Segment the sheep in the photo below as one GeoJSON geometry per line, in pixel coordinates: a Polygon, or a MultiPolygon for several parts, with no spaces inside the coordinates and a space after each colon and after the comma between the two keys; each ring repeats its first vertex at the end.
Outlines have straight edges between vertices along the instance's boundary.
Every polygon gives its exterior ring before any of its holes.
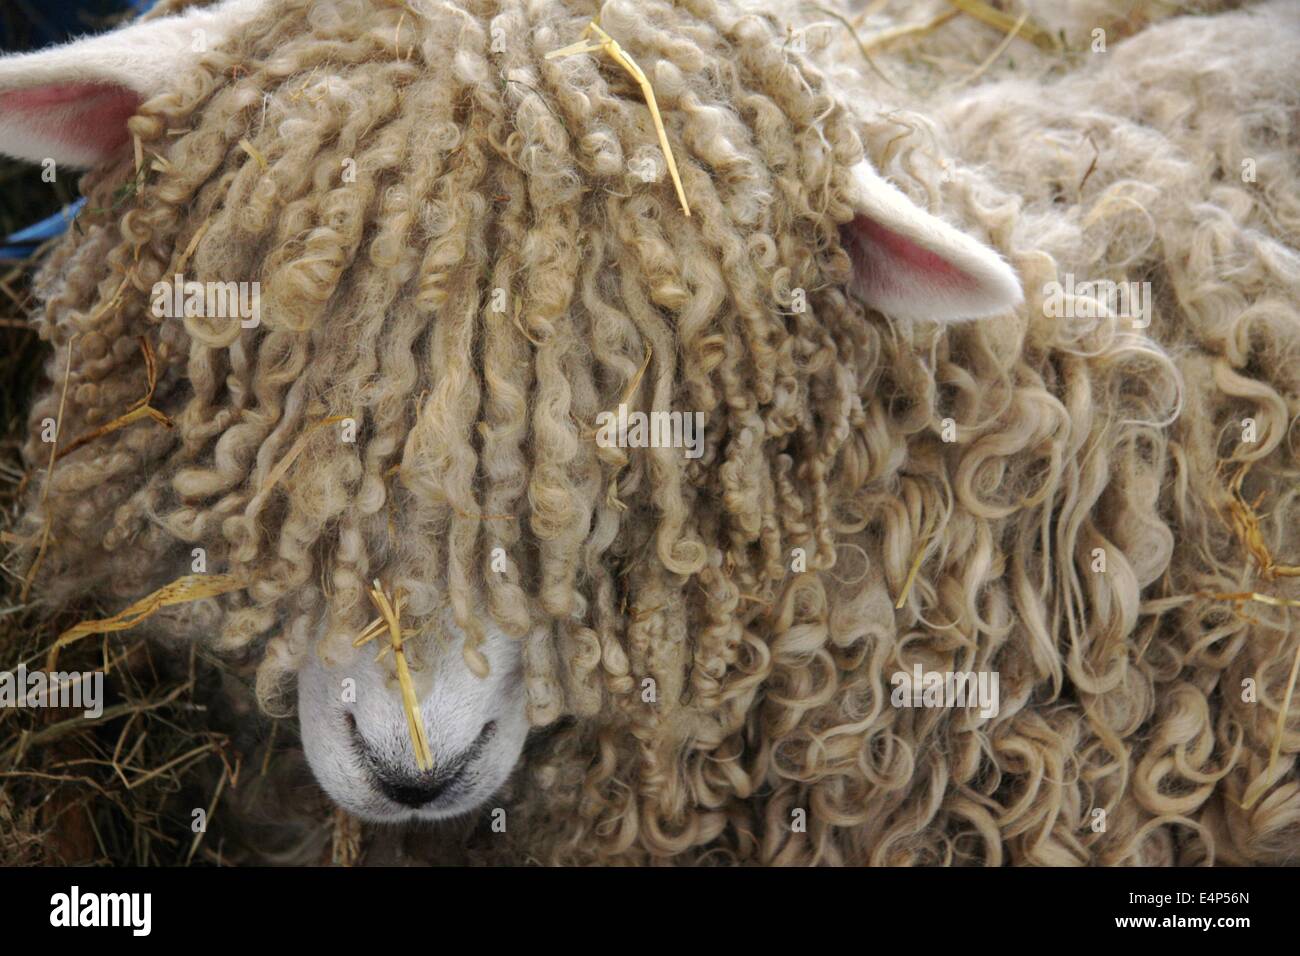
{"type": "MultiPolygon", "coordinates": [[[[484,859],[794,863],[1151,862],[1279,859],[1293,851],[1300,792],[1288,779],[1298,741],[1278,730],[1280,760],[1268,757],[1298,639],[1240,594],[1284,593],[1295,467],[1286,439],[1300,388],[1285,359],[1297,346],[1294,159],[1258,125],[1227,123],[1264,167],[1269,208],[1248,188],[1218,183],[1190,142],[1152,140],[1145,156],[1112,150],[1134,175],[1198,190],[1159,201],[1215,223],[1209,235],[1142,237],[1123,219],[1098,240],[1088,219],[1157,200],[1123,195],[1115,166],[1092,175],[1088,199],[1062,211],[1041,148],[998,154],[1020,131],[991,86],[950,105],[949,120],[986,163],[1035,171],[1011,188],[961,166],[943,184],[961,231],[882,176],[939,194],[939,172],[898,141],[898,114],[859,115],[773,17],[719,0],[478,0],[461,4],[232,0],[155,17],[60,50],[0,60],[0,150],[85,167],[91,214],[52,254],[41,276],[42,332],[54,345],[24,454],[48,475],[28,490],[22,539],[35,592],[51,604],[92,593],[127,604],[182,579],[200,600],[171,602],[141,626],[258,662],[258,695],[271,713],[297,705],[304,750],[323,788],[347,811],[376,822],[463,817],[505,793],[512,825],[479,852],[484,859]],[[635,413],[704,416],[699,455],[599,424],[635,413]],[[192,283],[258,283],[257,316],[175,308],[192,283]],[[1133,316],[1080,289],[1062,263],[1079,263],[1085,282],[1153,281],[1150,314],[1133,316]],[[1254,527],[1253,574],[1216,506],[1254,527]],[[355,646],[379,614],[393,640],[382,659],[355,646]],[[1256,440],[1228,445],[1220,431],[1249,410],[1256,440]],[[1205,279],[1224,245],[1257,256],[1205,279]],[[193,585],[196,548],[215,585],[193,585]],[[414,707],[395,677],[409,662],[414,707]],[[1244,508],[1261,495],[1272,503],[1265,519],[1244,508]],[[644,69],[653,99],[619,57],[644,69]],[[52,419],[64,452],[40,439],[52,419]]],[[[1261,64],[1223,94],[1221,112],[1252,98],[1280,110],[1295,91],[1261,64]]],[[[1119,51],[1088,88],[1116,91],[1144,62],[1119,51]]],[[[1266,36],[1286,14],[1274,6],[1232,21],[1242,36],[1266,36]]],[[[1167,35],[1209,43],[1205,28],[1173,21],[1167,35]]]]}

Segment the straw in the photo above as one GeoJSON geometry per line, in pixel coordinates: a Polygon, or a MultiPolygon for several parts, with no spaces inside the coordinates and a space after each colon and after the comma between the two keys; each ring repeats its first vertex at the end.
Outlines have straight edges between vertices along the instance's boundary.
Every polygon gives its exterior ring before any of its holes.
{"type": "Polygon", "coordinates": [[[822,14],[832,17],[843,25],[849,32],[867,64],[878,77],[889,86],[895,89],[900,89],[899,85],[889,78],[881,69],[870,54],[868,45],[863,41],[853,23],[841,14],[834,10],[817,4],[808,4],[822,14]]]}
{"type": "Polygon", "coordinates": [[[1028,19],[1028,14],[1024,14],[1024,22],[1017,27],[1017,19],[990,6],[980,0],[947,0],[952,6],[1006,34],[1014,31],[1046,52],[1052,53],[1060,50],[1060,44],[1050,33],[1028,19]]]}
{"type": "Polygon", "coordinates": [[[60,452],[58,456],[65,456],[77,449],[103,436],[146,418],[150,419],[170,430],[175,425],[168,416],[148,405],[155,391],[157,378],[156,361],[152,348],[147,339],[140,336],[139,340],[145,361],[147,381],[147,389],[145,395],[132,404],[126,413],[80,436],[60,452]]]}
{"type": "Polygon", "coordinates": [[[1279,758],[1286,725],[1300,672],[1300,647],[1298,647],[1290,672],[1286,691],[1279,709],[1268,761],[1264,774],[1253,782],[1248,788],[1241,805],[1244,810],[1250,810],[1271,785],[1279,758]]]}
{"type": "Polygon", "coordinates": [[[1254,505],[1247,502],[1242,495],[1242,485],[1254,462],[1245,462],[1228,484],[1230,499],[1227,505],[1230,526],[1242,545],[1256,562],[1261,576],[1269,581],[1277,577],[1289,577],[1300,576],[1300,566],[1278,564],[1264,540],[1260,525],[1260,519],[1254,505]]]}
{"type": "Polygon", "coordinates": [[[895,606],[897,610],[903,608],[907,600],[923,560],[924,555],[934,531],[933,522],[928,520],[926,524],[926,528],[917,547],[914,559],[895,606]]]}
{"type": "MultiPolygon", "coordinates": [[[[74,345],[78,335],[74,334],[68,342],[68,354],[55,429],[54,440],[51,445],[51,452],[45,481],[40,501],[43,511],[47,500],[57,455],[58,440],[65,407],[74,345]]],[[[24,579],[23,586],[20,593],[20,603],[25,604],[29,597],[31,587],[44,557],[48,544],[51,526],[51,518],[47,515],[43,523],[41,539],[36,556],[24,579]]]]}
{"type": "Polygon", "coordinates": [[[79,623],[61,634],[49,651],[46,670],[55,671],[61,649],[87,636],[123,631],[132,628],[152,616],[162,608],[220,595],[246,587],[248,583],[230,574],[189,574],[175,580],[146,596],[110,618],[79,623]]]}
{"type": "Polygon", "coordinates": [[[971,73],[957,81],[954,86],[961,86],[971,83],[980,76],[1004,53],[1016,36],[1020,34],[1028,20],[1028,12],[1021,15],[991,54],[971,73]]]}
{"type": "Polygon", "coordinates": [[[423,772],[433,769],[433,760],[425,732],[424,725],[403,645],[405,635],[400,624],[400,613],[405,603],[405,595],[399,593],[390,598],[377,578],[369,594],[380,613],[380,617],[367,626],[354,642],[354,647],[360,647],[376,637],[386,629],[389,635],[390,643],[395,658],[398,680],[418,768],[423,772]]]}
{"type": "Polygon", "coordinates": [[[261,153],[245,138],[240,140],[238,144],[244,151],[258,163],[264,173],[269,169],[267,161],[261,153]]]}
{"type": "Polygon", "coordinates": [[[258,491],[258,496],[263,496],[270,492],[287,473],[296,459],[300,456],[305,449],[309,440],[316,431],[323,427],[345,421],[347,416],[338,415],[325,418],[313,423],[302,431],[284,457],[275,465],[258,491]]]}
{"type": "Polygon", "coordinates": [[[680,203],[684,213],[688,218],[691,214],[653,89],[647,77],[633,59],[598,24],[596,20],[592,20],[584,30],[582,35],[584,39],[546,54],[545,58],[550,59],[603,50],[631,76],[638,84],[652,116],[662,151],[680,203]],[[594,33],[600,38],[599,43],[592,43],[585,39],[594,33]]]}
{"type": "Polygon", "coordinates": [[[925,21],[903,25],[883,30],[864,39],[859,39],[859,48],[865,50],[871,50],[889,45],[904,38],[924,36],[960,15],[960,10],[953,9],[945,11],[925,21]]]}

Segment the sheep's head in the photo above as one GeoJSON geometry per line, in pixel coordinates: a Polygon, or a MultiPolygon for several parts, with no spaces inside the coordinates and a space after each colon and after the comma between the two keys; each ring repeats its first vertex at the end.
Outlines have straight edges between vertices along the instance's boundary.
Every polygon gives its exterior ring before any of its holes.
{"type": "Polygon", "coordinates": [[[996,255],[913,205],[865,163],[856,123],[815,71],[785,49],[779,25],[710,0],[627,2],[475,0],[466,4],[229,0],[46,52],[0,60],[0,150],[33,160],[88,166],[89,208],[43,273],[44,334],[55,346],[27,451],[34,468],[49,461],[40,423],[57,414],[68,441],[116,420],[144,394],[159,416],[105,431],[59,458],[47,493],[28,500],[30,542],[50,531],[37,588],[52,598],[96,588],[125,601],[191,570],[196,555],[244,583],[218,600],[180,607],[150,622],[260,661],[259,690],[270,707],[296,676],[305,751],[326,789],[352,811],[378,818],[459,813],[487,798],[517,762],[527,729],[571,712],[633,727],[649,753],[664,739],[712,745],[739,727],[774,629],[768,609],[789,599],[785,628],[811,605],[789,586],[791,553],[804,553],[811,574],[832,566],[860,488],[880,467],[863,437],[862,386],[880,359],[879,317],[943,321],[998,315],[1018,302],[1018,282],[996,255]],[[420,772],[389,656],[351,647],[375,615],[368,591],[374,580],[403,597],[402,626],[434,766],[420,772]],[[547,59],[597,16],[652,82],[692,214],[679,206],[642,90],[602,53],[547,59]],[[598,441],[598,419],[619,409],[699,415],[704,429],[693,449],[598,441]],[[257,291],[256,313],[223,314],[168,285],[178,273],[188,281],[257,291]],[[689,705],[714,723],[686,731],[670,715],[689,705]]]}

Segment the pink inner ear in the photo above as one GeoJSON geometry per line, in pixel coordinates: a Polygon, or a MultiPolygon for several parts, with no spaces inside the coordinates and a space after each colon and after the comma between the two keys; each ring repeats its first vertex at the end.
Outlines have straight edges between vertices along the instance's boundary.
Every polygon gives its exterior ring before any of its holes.
{"type": "Polygon", "coordinates": [[[926,285],[958,290],[974,290],[978,284],[976,280],[941,256],[864,215],[859,215],[843,229],[847,232],[845,245],[853,261],[854,269],[860,280],[877,289],[896,291],[910,288],[919,281],[926,285]]]}
{"type": "Polygon", "coordinates": [[[142,98],[136,93],[122,86],[91,83],[72,83],[50,85],[0,93],[0,113],[18,113],[34,132],[59,143],[106,156],[128,140],[126,122],[138,109],[142,98]]]}

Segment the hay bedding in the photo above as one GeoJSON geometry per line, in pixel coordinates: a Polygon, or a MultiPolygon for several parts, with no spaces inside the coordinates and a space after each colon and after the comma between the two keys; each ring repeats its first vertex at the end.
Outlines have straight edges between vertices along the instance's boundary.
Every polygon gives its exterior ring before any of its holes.
{"type": "MultiPolygon", "coordinates": [[[[359,832],[304,790],[290,723],[257,716],[251,677],[264,645],[226,630],[222,656],[200,643],[176,659],[131,634],[68,648],[61,667],[112,660],[120,717],[97,727],[51,726],[45,715],[2,714],[0,849],[9,860],[224,861],[266,856],[284,860],[620,861],[1125,864],[1289,862],[1300,844],[1295,626],[1298,478],[1293,425],[1300,406],[1298,111],[1300,24],[1287,4],[1262,5],[1205,19],[1169,3],[1121,13],[1111,4],[1024,6],[1006,14],[1035,41],[1011,38],[969,11],[873,2],[857,10],[799,7],[809,53],[848,92],[871,160],[907,192],[1002,250],[1023,278],[1028,302],[1013,318],[939,330],[872,320],[877,359],[862,380],[861,512],[846,516],[835,568],[813,586],[777,587],[738,619],[772,641],[760,688],[729,696],[743,712],[725,734],[688,705],[653,720],[617,707],[617,680],[595,696],[612,715],[575,698],[572,673],[550,685],[556,701],[531,700],[539,730],[503,804],[511,809],[507,835],[476,822],[403,834],[359,832]],[[997,718],[890,708],[887,675],[920,660],[933,669],[998,669],[1004,696],[997,718]],[[1145,331],[1111,320],[1066,322],[1044,312],[1045,287],[1064,276],[1152,283],[1154,311],[1145,331]],[[213,807],[213,831],[193,840],[188,808],[213,807]],[[957,424],[958,443],[938,439],[945,419],[957,424]],[[1105,30],[1106,53],[1090,53],[1095,28],[1105,30]],[[1090,572],[1098,548],[1109,560],[1105,575],[1090,572]],[[798,809],[807,810],[806,833],[788,825],[798,809]]],[[[149,573],[115,573],[93,609],[26,605],[4,617],[3,661],[36,660],[77,619],[111,616],[144,592],[149,573]]],[[[173,632],[200,631],[232,613],[254,631],[256,609],[234,597],[158,613],[173,632]]],[[[631,609],[653,620],[673,594],[671,581],[631,609]]],[[[70,574],[55,548],[35,595],[70,574]]],[[[10,532],[30,563],[35,526],[29,521],[10,532]]],[[[108,280],[81,287],[93,304],[116,294],[108,280]]],[[[671,637],[681,622],[665,619],[635,640],[671,637]]],[[[39,457],[28,453],[28,498],[37,492],[39,457]]],[[[721,680],[691,685],[700,696],[735,689],[721,680]]],[[[118,410],[144,392],[133,373],[118,410]]],[[[251,163],[276,162],[249,141],[251,163]]],[[[741,596],[720,595],[734,615],[741,596]]]]}

